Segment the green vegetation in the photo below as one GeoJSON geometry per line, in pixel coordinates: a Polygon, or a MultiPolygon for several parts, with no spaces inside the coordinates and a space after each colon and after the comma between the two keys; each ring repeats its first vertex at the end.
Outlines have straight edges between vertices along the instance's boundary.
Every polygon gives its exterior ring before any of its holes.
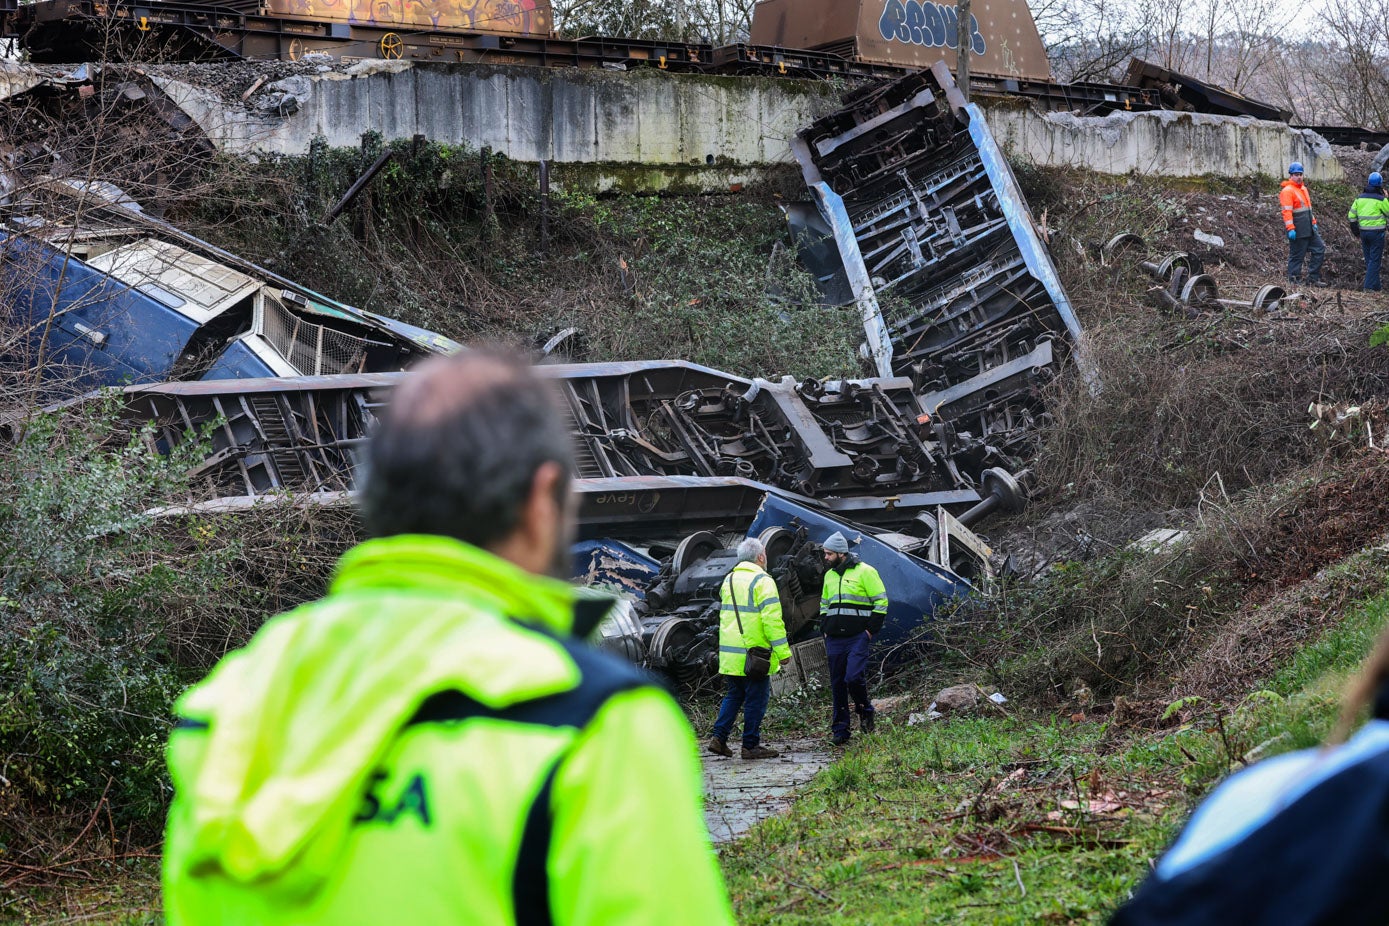
{"type": "Polygon", "coordinates": [[[818,777],[789,815],[766,822],[723,854],[740,923],[813,923],[838,915],[864,924],[981,922],[1024,923],[1094,918],[1114,901],[1162,844],[1177,815],[1166,782],[1148,755],[1099,754],[1105,731],[1101,725],[1015,719],[967,718],[921,727],[894,727],[859,743],[818,777]],[[1123,801],[1124,813],[1091,814],[1082,809],[1123,801]]]}
{"type": "Polygon", "coordinates": [[[104,447],[101,436],[116,425],[114,408],[72,422],[42,415],[29,421],[20,440],[0,457],[5,500],[0,506],[0,609],[0,691],[0,752],[7,756],[6,783],[31,800],[65,808],[95,805],[103,797],[121,827],[159,815],[165,796],[162,749],[173,699],[184,683],[174,660],[170,631],[231,586],[227,568],[236,549],[184,546],[139,512],[184,488],[184,472],[193,458],[188,452],[159,456],[148,435],[134,435],[122,446],[104,447]]]}
{"type": "Polygon", "coordinates": [[[157,849],[170,790],[163,757],[175,698],[222,654],[245,639],[265,615],[319,593],[330,561],[350,527],[323,516],[310,528],[300,514],[266,511],[257,523],[186,516],[152,517],[151,509],[196,498],[186,474],[206,449],[186,445],[161,455],[153,431],[121,435],[116,405],[14,421],[17,438],[0,446],[0,757],[0,922],[70,921],[97,911],[120,910],[123,923],[153,922],[157,911],[157,849]]]}
{"type": "Polygon", "coordinates": [[[685,359],[742,375],[820,377],[857,372],[856,350],[862,334],[855,311],[820,306],[813,281],[789,252],[786,224],[774,195],[660,197],[613,193],[597,195],[563,187],[561,172],[555,175],[542,239],[542,201],[534,167],[451,145],[392,143],[395,158],[337,221],[325,228],[320,220],[383,148],[380,138],[369,138],[361,151],[315,145],[307,157],[274,159],[258,165],[256,179],[245,177],[245,165],[227,163],[175,219],[215,242],[338,299],[467,341],[484,337],[535,346],[563,327],[581,328],[588,360],[685,359]]]}
{"type": "Polygon", "coordinates": [[[1389,594],[1380,594],[1352,608],[1344,619],[1290,659],[1256,692],[1231,711],[1194,697],[1146,717],[1123,716],[1118,703],[1108,717],[1077,721],[1029,714],[972,716],[916,726],[883,726],[879,735],[861,739],[810,785],[790,813],[767,821],[721,853],[741,923],[817,923],[840,917],[863,924],[1100,922],[1146,874],[1150,862],[1170,840],[1194,802],[1229,771],[1262,756],[1322,743],[1337,714],[1340,690],[1389,621],[1389,594]]]}

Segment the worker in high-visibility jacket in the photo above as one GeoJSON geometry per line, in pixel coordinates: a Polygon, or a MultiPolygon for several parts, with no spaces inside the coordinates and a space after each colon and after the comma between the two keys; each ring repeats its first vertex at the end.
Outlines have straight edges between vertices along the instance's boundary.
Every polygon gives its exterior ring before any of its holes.
{"type": "Polygon", "coordinates": [[[607,609],[581,609],[569,584],[552,578],[567,560],[575,506],[569,488],[573,465],[569,431],[547,385],[516,357],[479,351],[435,361],[397,387],[393,402],[369,445],[361,508],[370,539],[344,554],[327,597],[268,621],[245,648],[230,655],[179,700],[168,752],[174,790],[163,859],[164,911],[170,926],[232,924],[411,924],[610,926],[614,924],[732,924],[732,913],[705,827],[695,738],[674,699],[629,664],[589,647],[578,639],[607,609]]]}
{"type": "Polygon", "coordinates": [[[1386,227],[1389,223],[1389,202],[1384,195],[1382,175],[1376,171],[1368,175],[1366,189],[1353,201],[1347,216],[1352,231],[1360,240],[1366,267],[1363,285],[1364,291],[1381,291],[1381,267],[1386,235],[1386,227]]]}
{"type": "Polygon", "coordinates": [[[872,638],[883,630],[889,600],[877,570],[850,554],[847,540],[841,532],[834,532],[824,543],[826,569],[821,596],[821,628],[824,634],[830,672],[833,707],[831,730],[833,743],[840,747],[851,739],[849,701],[851,695],[860,720],[860,732],[871,733],[874,727],[874,709],[867,690],[866,675],[872,638]]]}
{"type": "Polygon", "coordinates": [[[706,748],[710,753],[730,757],[734,754],[726,743],[741,710],[743,716],[741,759],[776,758],[780,753],[761,744],[761,725],[770,699],[770,678],[791,655],[776,582],[766,571],[767,559],[764,545],[755,538],[746,538],[736,548],[739,561],[721,586],[719,650],[719,671],[726,679],[726,692],[706,748]],[[749,648],[763,647],[771,649],[769,674],[760,678],[747,678],[746,663],[749,648]]]}
{"type": "Polygon", "coordinates": [[[1282,182],[1279,195],[1281,210],[1289,245],[1288,280],[1299,284],[1305,258],[1307,262],[1306,283],[1322,287],[1320,271],[1325,255],[1325,246],[1319,233],[1317,221],[1313,212],[1310,191],[1304,184],[1304,170],[1301,162],[1292,162],[1289,167],[1289,178],[1282,182]]]}

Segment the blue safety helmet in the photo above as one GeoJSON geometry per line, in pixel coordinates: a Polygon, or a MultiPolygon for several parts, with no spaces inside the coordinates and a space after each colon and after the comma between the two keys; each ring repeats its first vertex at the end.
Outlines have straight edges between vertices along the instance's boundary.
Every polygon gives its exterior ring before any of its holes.
{"type": "Polygon", "coordinates": [[[1300,174],[1305,172],[1301,162],[1292,162],[1288,169],[1288,174],[1300,174]]]}
{"type": "Polygon", "coordinates": [[[1368,185],[1372,187],[1379,187],[1382,185],[1383,179],[1380,173],[1376,172],[1371,172],[1368,177],[1368,185]]]}

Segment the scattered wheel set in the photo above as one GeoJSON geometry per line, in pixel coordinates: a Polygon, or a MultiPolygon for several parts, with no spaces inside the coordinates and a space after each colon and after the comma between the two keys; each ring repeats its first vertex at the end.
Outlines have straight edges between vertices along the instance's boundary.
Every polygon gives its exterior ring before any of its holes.
{"type": "Polygon", "coordinates": [[[1271,284],[1263,285],[1247,300],[1225,299],[1219,298],[1218,284],[1213,276],[1205,272],[1201,260],[1196,256],[1184,251],[1171,252],[1156,260],[1145,259],[1147,252],[1146,242],[1136,234],[1126,232],[1115,235],[1100,248],[1102,263],[1116,265],[1125,260],[1136,261],[1137,266],[1160,284],[1148,291],[1161,304],[1190,318],[1219,307],[1249,309],[1259,312],[1273,311],[1289,295],[1283,287],[1271,284]]]}

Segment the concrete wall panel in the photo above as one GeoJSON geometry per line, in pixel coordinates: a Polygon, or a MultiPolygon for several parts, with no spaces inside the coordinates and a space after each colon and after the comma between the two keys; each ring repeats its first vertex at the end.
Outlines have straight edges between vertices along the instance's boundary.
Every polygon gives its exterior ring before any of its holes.
{"type": "Polygon", "coordinates": [[[1069,113],[1041,113],[1027,106],[1000,105],[987,108],[985,117],[998,141],[1010,155],[1036,164],[1079,167],[1114,174],[1140,173],[1179,177],[1264,175],[1282,179],[1290,161],[1302,160],[1310,180],[1340,180],[1345,174],[1324,139],[1309,131],[1294,129],[1283,123],[1246,118],[1172,112],[1116,113],[1103,117],[1079,117],[1069,113]]]}
{"type": "MultiPolygon", "coordinates": [[[[457,65],[418,65],[403,61],[368,61],[343,69],[270,83],[261,92],[291,92],[298,110],[285,115],[223,102],[214,92],[151,73],[152,77],[224,151],[304,154],[317,134],[333,146],[357,146],[362,132],[375,128],[391,140],[421,134],[434,141],[491,149],[523,163],[546,159],[575,168],[564,172],[570,181],[595,187],[725,189],[731,184],[752,183],[795,164],[788,145],[797,130],[838,106],[834,89],[825,82],[676,74],[652,70],[626,72],[457,65]]],[[[1065,165],[1118,174],[1135,172],[1177,176],[1284,176],[1288,161],[1303,160],[1312,179],[1340,179],[1344,173],[1323,140],[1311,133],[1252,118],[1165,112],[1079,117],[1069,113],[1041,113],[1026,105],[1006,103],[988,107],[985,116],[1000,144],[1014,156],[1042,165],[1065,165]]]]}
{"type": "Polygon", "coordinates": [[[550,81],[551,117],[551,141],[550,156],[557,161],[572,163],[590,163],[596,160],[598,149],[597,113],[598,109],[598,88],[593,85],[566,81],[550,81]]]}

